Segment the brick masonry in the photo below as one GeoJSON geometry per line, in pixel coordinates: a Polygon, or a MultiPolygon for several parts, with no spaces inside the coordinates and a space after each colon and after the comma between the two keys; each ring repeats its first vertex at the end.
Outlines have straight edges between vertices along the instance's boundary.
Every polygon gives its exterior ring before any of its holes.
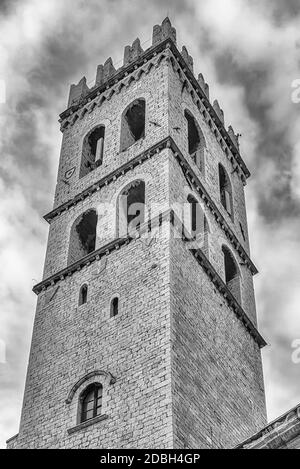
{"type": "MultiPolygon", "coordinates": [[[[124,245],[40,292],[38,298],[19,435],[7,443],[10,448],[228,448],[244,440],[265,424],[265,405],[260,348],[190,252],[186,243],[176,235],[174,229],[167,220],[151,232],[152,241],[145,235],[124,245]],[[84,428],[77,428],[78,398],[83,388],[95,380],[103,384],[103,418],[84,428]],[[88,302],[78,307],[79,289],[85,282],[88,286],[88,302]],[[110,319],[110,301],[115,296],[119,296],[119,315],[110,319]],[[70,402],[66,403],[70,390],[89,373],[97,373],[78,386],[70,402]]],[[[171,136],[203,184],[246,252],[250,256],[243,180],[234,159],[229,159],[214,132],[214,123],[209,123],[181,78],[172,51],[168,48],[153,56],[151,68],[145,61],[141,62],[146,71],[133,80],[126,76],[127,85],[64,128],[54,205],[57,208],[164,138],[171,136]],[[146,117],[145,136],[124,151],[120,151],[121,116],[128,105],[139,97],[146,100],[146,117]],[[83,138],[92,128],[99,125],[105,125],[105,138],[103,164],[79,179],[83,138]],[[201,174],[188,153],[187,128],[184,112],[186,108],[192,113],[202,131],[206,141],[205,172],[201,174]],[[220,202],[218,183],[218,166],[220,162],[231,176],[234,205],[234,221],[228,215],[220,202]],[[246,234],[246,241],[241,237],[240,222],[246,234]]],[[[145,181],[147,214],[151,217],[172,206],[176,212],[190,194],[197,198],[208,221],[209,231],[206,250],[210,262],[221,278],[225,278],[222,251],[223,243],[229,246],[241,271],[241,304],[247,316],[256,324],[255,298],[251,271],[240,258],[211,212],[192,186],[170,148],[165,148],[139,165],[113,179],[103,187],[51,219],[43,280],[67,267],[70,235],[74,221],[87,210],[94,209],[98,212],[96,250],[116,239],[117,200],[122,189],[132,181],[141,179],[145,181]]],[[[174,40],[174,30],[164,22],[160,31],[156,26],[154,47],[170,33],[170,41],[174,40]]],[[[138,74],[138,65],[132,73],[138,74]]]]}

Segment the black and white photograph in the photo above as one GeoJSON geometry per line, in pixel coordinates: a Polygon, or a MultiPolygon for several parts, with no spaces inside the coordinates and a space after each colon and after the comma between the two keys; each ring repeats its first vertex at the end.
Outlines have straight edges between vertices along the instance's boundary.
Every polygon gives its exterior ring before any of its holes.
{"type": "Polygon", "coordinates": [[[93,450],[96,463],[132,466],[140,464],[200,464],[205,450],[300,449],[300,0],[0,0],[0,449],[93,450]]]}

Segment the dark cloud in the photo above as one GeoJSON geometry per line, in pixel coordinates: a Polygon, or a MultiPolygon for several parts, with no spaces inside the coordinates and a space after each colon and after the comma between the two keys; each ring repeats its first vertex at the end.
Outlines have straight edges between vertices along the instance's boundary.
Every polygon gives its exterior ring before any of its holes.
{"type": "MultiPolygon", "coordinates": [[[[293,199],[291,191],[291,180],[293,149],[287,131],[288,122],[282,122],[281,126],[276,126],[272,117],[273,102],[269,102],[268,98],[264,97],[264,90],[268,89],[273,78],[273,70],[269,63],[263,60],[256,63],[242,63],[236,60],[235,53],[230,51],[223,51],[215,56],[215,64],[218,80],[223,84],[242,87],[245,92],[245,104],[250,116],[258,125],[259,132],[255,147],[256,151],[255,159],[252,163],[252,171],[255,179],[265,165],[265,160],[270,160],[276,166],[276,173],[271,182],[262,186],[263,178],[257,177],[256,191],[258,196],[260,213],[269,222],[274,222],[279,219],[283,219],[287,217],[294,217],[300,214],[300,207],[298,202],[293,199]]],[[[291,105],[291,123],[293,119],[293,114],[299,112],[291,105]]],[[[277,99],[283,99],[279,95],[277,99]]]]}
{"type": "MultiPolygon", "coordinates": [[[[5,398],[23,386],[31,324],[36,300],[31,295],[31,277],[39,278],[47,232],[39,217],[51,208],[59,154],[60,135],[57,122],[58,114],[65,109],[70,85],[86,75],[89,81],[94,79],[97,65],[111,55],[116,62],[123,57],[123,46],[131,43],[137,36],[147,43],[143,47],[149,48],[153,25],[163,20],[167,14],[177,29],[180,47],[182,37],[189,48],[195,46],[187,41],[184,32],[199,46],[207,62],[216,73],[219,84],[234,90],[239,87],[245,91],[245,108],[259,129],[256,137],[254,158],[251,162],[253,195],[257,201],[259,212],[266,226],[278,223],[297,216],[300,211],[291,191],[292,154],[293,148],[288,132],[297,118],[298,108],[291,105],[288,117],[279,125],[272,117],[274,99],[289,100],[289,81],[280,95],[265,93],[278,78],[272,65],[277,52],[274,48],[274,38],[266,35],[270,56],[261,57],[257,48],[257,58],[247,58],[247,48],[251,49],[251,38],[246,46],[244,53],[226,43],[216,25],[204,23],[203,17],[210,2],[186,0],[132,0],[89,1],[77,0],[44,0],[45,5],[55,5],[45,22],[40,1],[0,1],[0,18],[9,17],[17,29],[12,29],[12,35],[17,35],[20,25],[14,15],[17,7],[19,12],[31,5],[34,11],[40,6],[32,26],[44,24],[34,40],[29,37],[13,37],[8,61],[9,73],[8,88],[9,100],[0,117],[5,117],[5,131],[1,136],[1,154],[5,155],[0,168],[0,181],[4,187],[2,205],[6,208],[2,226],[11,227],[4,243],[12,242],[11,252],[16,260],[27,259],[28,265],[18,264],[10,274],[5,271],[3,303],[7,311],[7,323],[11,325],[8,338],[11,369],[5,380],[5,398]],[[270,180],[264,172],[269,161],[276,170],[270,180]],[[25,205],[15,206],[22,195],[25,205]],[[23,277],[15,279],[19,269],[23,277]],[[197,20],[196,11],[200,4],[200,13],[197,20]]],[[[273,293],[286,281],[285,272],[276,279],[273,272],[275,264],[264,259],[265,280],[270,280],[260,300],[262,307],[263,325],[275,345],[270,354],[275,376],[269,379],[274,382],[278,376],[295,383],[295,367],[291,368],[289,360],[290,344],[288,338],[272,328],[286,306],[285,301],[290,291],[280,296],[273,293]]],[[[270,24],[276,24],[278,34],[282,27],[299,16],[298,1],[256,0],[244,3],[270,24]]],[[[268,240],[268,248],[274,258],[282,240],[268,240]]],[[[243,41],[256,25],[251,23],[243,33],[243,41]]],[[[7,416],[5,421],[10,422],[11,418],[7,416]]],[[[262,245],[267,239],[262,237],[262,245]]],[[[115,66],[122,66],[122,61],[115,66]]]]}
{"type": "Polygon", "coordinates": [[[262,2],[269,11],[278,25],[282,25],[286,24],[289,20],[293,20],[300,16],[300,9],[299,0],[263,0],[262,2]]]}
{"type": "Polygon", "coordinates": [[[20,0],[0,0],[0,15],[6,15],[11,14],[14,12],[15,12],[16,7],[20,0]]]}

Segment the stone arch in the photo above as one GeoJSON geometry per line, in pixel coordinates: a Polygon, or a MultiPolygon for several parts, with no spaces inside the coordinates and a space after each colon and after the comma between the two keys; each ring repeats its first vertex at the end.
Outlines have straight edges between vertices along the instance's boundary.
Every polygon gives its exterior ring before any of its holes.
{"type": "Polygon", "coordinates": [[[187,140],[188,152],[194,162],[200,171],[205,175],[205,155],[206,143],[204,135],[199,125],[191,111],[185,108],[184,112],[184,116],[186,120],[187,124],[187,140]]]}
{"type": "Polygon", "coordinates": [[[78,306],[82,306],[82,305],[87,303],[88,297],[88,285],[86,282],[80,287],[79,294],[78,306]]]}
{"type": "Polygon", "coordinates": [[[78,216],[73,223],[71,227],[69,241],[68,264],[69,265],[79,260],[92,252],[96,249],[97,228],[98,216],[96,209],[89,209],[78,216]]]}
{"type": "Polygon", "coordinates": [[[144,180],[140,178],[136,178],[124,186],[117,197],[116,218],[116,229],[117,237],[127,236],[130,231],[138,231],[141,225],[144,223],[146,215],[145,205],[146,199],[146,185],[144,180]]]}
{"type": "Polygon", "coordinates": [[[66,400],[66,404],[70,404],[72,401],[75,394],[83,385],[85,383],[91,379],[97,377],[97,378],[101,377],[105,379],[107,383],[113,385],[116,381],[116,378],[109,372],[102,370],[97,370],[90,372],[85,375],[79,380],[75,383],[69,392],[66,400]]]}
{"type": "Polygon", "coordinates": [[[197,243],[197,247],[200,247],[206,256],[209,258],[209,243],[210,227],[204,210],[197,199],[194,194],[190,193],[187,197],[188,208],[187,219],[188,217],[187,223],[189,234],[191,237],[191,239],[197,243]]]}
{"type": "Polygon", "coordinates": [[[105,127],[103,124],[99,124],[91,129],[85,136],[82,143],[82,152],[80,168],[79,177],[80,179],[101,165],[103,161],[104,149],[105,127]]]}
{"type": "Polygon", "coordinates": [[[241,274],[240,269],[234,255],[231,250],[227,245],[223,244],[222,249],[224,264],[224,277],[226,285],[237,301],[241,304],[241,274]]]}
{"type": "Polygon", "coordinates": [[[218,166],[219,179],[219,183],[220,199],[221,203],[225,209],[232,219],[234,218],[233,201],[232,184],[229,176],[223,165],[220,162],[218,166]]]}
{"type": "Polygon", "coordinates": [[[145,98],[141,97],[140,98],[134,99],[124,110],[121,117],[121,128],[120,147],[120,151],[124,151],[131,146],[140,139],[145,137],[146,117],[146,102],[145,98]]]}

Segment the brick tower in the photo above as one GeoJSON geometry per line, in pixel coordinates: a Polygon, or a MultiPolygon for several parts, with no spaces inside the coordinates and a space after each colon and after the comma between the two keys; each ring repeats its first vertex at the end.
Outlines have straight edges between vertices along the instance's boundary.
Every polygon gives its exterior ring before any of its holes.
{"type": "Polygon", "coordinates": [[[254,292],[252,277],[257,271],[250,257],[244,191],[249,172],[240,155],[238,137],[230,126],[226,131],[223,112],[217,101],[210,103],[208,86],[201,75],[196,79],[193,73],[193,60],[184,46],[180,53],[176,45],[176,32],[167,17],[162,24],[154,26],[152,46],[143,52],[138,38],[124,50],[124,65],[116,71],[110,58],[97,68],[95,87],[89,88],[84,77],[77,85],[71,85],[68,107],[60,116],[63,138],[53,210],[45,216],[50,226],[43,280],[33,288],[38,298],[19,434],[7,441],[10,448],[232,448],[265,425],[264,391],[260,349],[266,344],[257,329],[254,292]]]}

